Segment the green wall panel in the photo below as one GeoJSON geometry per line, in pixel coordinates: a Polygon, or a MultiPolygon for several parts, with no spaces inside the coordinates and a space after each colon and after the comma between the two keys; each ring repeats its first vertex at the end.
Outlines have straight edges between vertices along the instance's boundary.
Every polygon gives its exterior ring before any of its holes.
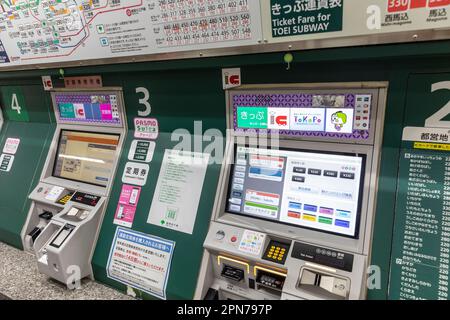
{"type": "MultiPolygon", "coordinates": [[[[448,288],[448,270],[449,258],[448,222],[447,189],[448,151],[428,150],[415,149],[413,142],[403,141],[399,166],[397,198],[391,261],[389,299],[449,299],[448,288]],[[420,169],[422,174],[427,176],[420,185],[419,189],[422,195],[416,195],[411,185],[414,181],[414,176],[417,164],[412,162],[413,158],[427,161],[427,165],[420,169]],[[428,196],[429,191],[439,191],[438,195],[428,196]]],[[[433,115],[446,105],[450,100],[450,90],[444,89],[431,92],[432,85],[441,82],[450,82],[450,73],[411,74],[408,79],[408,86],[406,94],[406,109],[402,127],[425,127],[425,120],[433,115]]],[[[447,115],[440,120],[449,120],[447,115]]],[[[436,143],[442,142],[437,139],[436,143]]]]}
{"type": "MultiPolygon", "coordinates": [[[[207,170],[193,234],[191,235],[147,224],[150,207],[160,170],[165,149],[172,149],[179,141],[172,141],[171,134],[175,129],[186,129],[194,135],[194,121],[201,121],[203,132],[211,128],[216,128],[224,132],[226,128],[225,119],[225,102],[224,93],[221,87],[221,70],[195,70],[179,72],[175,71],[147,73],[139,73],[123,77],[107,76],[105,80],[109,83],[117,83],[123,81],[129,128],[128,136],[117,173],[116,180],[104,220],[93,260],[94,275],[96,279],[116,288],[125,290],[124,286],[108,278],[106,274],[106,268],[109,252],[117,225],[112,224],[121,189],[121,178],[127,159],[128,152],[134,135],[134,128],[133,119],[138,116],[138,110],[143,110],[138,101],[144,96],[136,93],[136,88],[143,87],[149,89],[152,112],[150,116],[158,119],[161,133],[156,141],[156,148],[153,160],[150,164],[150,170],[147,183],[142,190],[133,226],[133,230],[175,241],[176,243],[167,290],[168,299],[193,299],[194,292],[203,252],[201,248],[208,229],[220,170],[220,165],[210,165],[207,170]]],[[[148,295],[138,292],[139,297],[151,299],[148,295]]],[[[193,136],[190,144],[194,145],[193,136]]]]}
{"type": "Polygon", "coordinates": [[[10,172],[0,172],[0,241],[8,243],[18,248],[22,248],[20,233],[25,222],[30,204],[27,197],[39,180],[43,165],[45,161],[48,149],[54,130],[52,126],[42,123],[30,123],[8,122],[5,128],[4,135],[0,146],[3,147],[5,138],[9,137],[20,138],[21,140],[19,148],[15,156],[13,166],[10,172]]]}
{"type": "Polygon", "coordinates": [[[11,120],[6,117],[6,121],[0,137],[0,149],[2,149],[7,138],[17,138],[21,140],[12,168],[10,172],[0,172],[0,240],[18,248],[22,248],[20,233],[27,217],[30,204],[27,197],[39,180],[42,169],[54,131],[55,127],[52,123],[53,116],[49,111],[51,106],[48,94],[43,91],[42,86],[29,84],[30,85],[0,86],[1,102],[2,107],[6,108],[10,107],[11,94],[19,92],[24,96],[20,101],[23,113],[26,108],[28,122],[14,121],[21,119],[15,117],[11,120]]]}

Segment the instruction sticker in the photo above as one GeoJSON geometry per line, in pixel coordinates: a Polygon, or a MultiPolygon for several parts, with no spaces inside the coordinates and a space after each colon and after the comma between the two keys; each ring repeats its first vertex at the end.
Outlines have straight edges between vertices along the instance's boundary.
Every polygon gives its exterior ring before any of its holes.
{"type": "Polygon", "coordinates": [[[55,202],[58,200],[65,189],[65,188],[57,186],[53,186],[52,188],[46,196],[45,199],[49,201],[55,202]]]}
{"type": "Polygon", "coordinates": [[[133,161],[145,162],[148,163],[152,161],[156,144],[156,143],[152,141],[134,140],[133,141],[129,152],[128,159],[128,160],[133,161]]]}
{"type": "Polygon", "coordinates": [[[13,155],[3,154],[0,157],[0,171],[7,172],[9,172],[11,169],[14,161],[14,157],[13,155]]]}
{"type": "Polygon", "coordinates": [[[239,245],[239,251],[240,251],[253,255],[258,255],[261,253],[262,247],[264,244],[266,235],[265,234],[254,231],[249,230],[245,230],[239,245]]]}
{"type": "Polygon", "coordinates": [[[139,139],[143,139],[154,140],[158,138],[159,132],[159,127],[158,120],[154,118],[135,118],[134,121],[135,128],[135,132],[134,137],[139,139]]]}
{"type": "Polygon", "coordinates": [[[7,138],[6,142],[3,149],[3,153],[14,155],[15,155],[18,149],[20,143],[20,139],[14,138],[7,138]]]}
{"type": "Polygon", "coordinates": [[[166,299],[166,289],[175,245],[174,241],[167,240],[131,230],[118,227],[116,230],[108,260],[107,267],[107,273],[108,277],[121,283],[143,291],[151,295],[161,299],[166,299]]]}
{"type": "Polygon", "coordinates": [[[148,164],[129,162],[128,162],[125,167],[122,178],[122,182],[126,184],[130,184],[134,185],[143,186],[146,184],[149,171],[150,168],[148,164]]]}
{"type": "Polygon", "coordinates": [[[222,73],[223,89],[225,90],[241,86],[241,69],[239,68],[231,68],[227,69],[222,69],[222,73]]]}
{"type": "Polygon", "coordinates": [[[114,224],[120,225],[128,228],[132,227],[141,191],[141,187],[134,186],[128,185],[123,185],[122,188],[114,219],[114,224]]]}

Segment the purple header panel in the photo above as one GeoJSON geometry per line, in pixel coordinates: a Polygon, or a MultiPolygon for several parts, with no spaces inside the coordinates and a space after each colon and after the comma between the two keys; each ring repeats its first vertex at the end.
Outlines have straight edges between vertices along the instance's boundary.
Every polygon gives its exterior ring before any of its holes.
{"type": "Polygon", "coordinates": [[[370,130],[373,98],[372,93],[334,93],[330,94],[324,93],[290,94],[286,93],[266,94],[248,93],[244,94],[234,93],[232,97],[234,124],[235,133],[257,133],[263,130],[268,133],[276,129],[280,135],[296,137],[303,137],[326,138],[344,140],[356,140],[365,141],[370,139],[370,130]]]}
{"type": "Polygon", "coordinates": [[[59,93],[54,93],[55,110],[57,115],[58,122],[78,124],[117,126],[122,126],[122,121],[119,108],[119,94],[110,92],[107,93],[103,92],[98,93],[94,92],[80,93],[69,93],[65,92],[59,93]]]}

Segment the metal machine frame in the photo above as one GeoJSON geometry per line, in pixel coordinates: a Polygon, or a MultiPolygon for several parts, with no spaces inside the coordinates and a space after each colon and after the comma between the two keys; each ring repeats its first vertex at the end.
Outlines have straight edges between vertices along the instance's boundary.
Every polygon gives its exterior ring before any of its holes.
{"type": "MultiPolygon", "coordinates": [[[[222,251],[214,236],[215,230],[224,230],[229,232],[236,229],[248,229],[270,235],[273,239],[282,238],[297,241],[315,246],[322,246],[353,254],[355,258],[355,264],[360,272],[364,272],[364,276],[360,278],[349,276],[354,285],[361,286],[357,291],[348,293],[348,299],[363,299],[366,293],[365,286],[367,264],[370,262],[372,233],[375,216],[379,166],[380,162],[387,89],[388,84],[384,82],[360,82],[356,83],[285,84],[275,85],[248,85],[227,91],[227,121],[230,134],[227,138],[225,157],[220,176],[213,210],[211,228],[205,242],[205,249],[195,299],[204,299],[210,284],[214,281],[213,273],[217,273],[215,259],[237,257],[247,262],[249,268],[254,267],[268,266],[279,270],[285,267],[273,264],[256,257],[245,257],[231,246],[225,244],[222,251]],[[314,150],[322,150],[360,154],[366,154],[366,161],[361,214],[359,228],[359,237],[355,239],[321,232],[233,214],[226,212],[226,199],[228,192],[229,178],[234,152],[234,145],[241,144],[244,138],[251,139],[257,137],[251,133],[240,133],[234,131],[232,101],[232,95],[258,91],[267,91],[274,92],[292,90],[322,92],[330,94],[341,92],[350,88],[354,93],[371,91],[379,93],[372,100],[372,117],[370,127],[371,140],[365,141],[352,141],[336,144],[340,140],[319,138],[280,136],[279,147],[284,148],[314,150]]],[[[301,281],[287,271],[290,284],[286,285],[281,299],[296,299],[295,286],[292,282],[301,281]]],[[[230,295],[243,299],[248,292],[244,290],[240,293],[232,290],[222,290],[220,295],[224,298],[230,295]]],[[[315,299],[314,295],[303,293],[303,299],[315,299]]],[[[329,273],[332,268],[322,267],[324,272],[329,273]]],[[[252,299],[266,297],[255,295],[252,299]]],[[[288,265],[292,267],[297,273],[297,266],[288,265]]],[[[303,266],[298,272],[304,272],[303,266]]],[[[319,269],[323,266],[314,266],[319,269]]]]}
{"type": "Polygon", "coordinates": [[[81,269],[81,278],[88,276],[93,277],[91,261],[107,205],[110,192],[113,185],[122,149],[127,133],[127,123],[122,88],[109,87],[105,88],[75,90],[61,89],[53,91],[52,96],[55,115],[58,123],[38,185],[29,197],[32,202],[26,222],[21,233],[24,249],[36,254],[40,271],[59,281],[69,285],[71,280],[66,271],[68,267],[76,265],[81,269]],[[52,176],[61,135],[63,130],[104,134],[115,134],[120,135],[114,158],[111,176],[105,187],[52,176]],[[120,124],[114,125],[94,123],[70,124],[60,119],[55,100],[55,94],[79,93],[117,94],[118,101],[120,124]],[[45,199],[45,195],[54,185],[65,189],[63,193],[80,192],[95,196],[97,202],[94,206],[73,202],[73,199],[68,200],[66,205],[45,199]],[[67,226],[71,228],[67,236],[60,245],[52,245],[67,226]],[[70,211],[73,208],[88,214],[81,219],[70,217],[70,211]],[[40,228],[41,232],[33,241],[29,234],[36,228],[40,228]],[[52,217],[42,218],[42,213],[47,211],[53,213],[52,217]]]}

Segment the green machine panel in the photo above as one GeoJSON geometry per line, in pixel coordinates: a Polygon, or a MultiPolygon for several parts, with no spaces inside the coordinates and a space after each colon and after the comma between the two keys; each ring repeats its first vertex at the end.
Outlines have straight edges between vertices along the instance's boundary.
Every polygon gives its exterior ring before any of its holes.
{"type": "Polygon", "coordinates": [[[393,299],[405,299],[409,300],[424,299],[448,299],[449,295],[450,213],[450,123],[446,120],[450,111],[450,74],[424,74],[411,76],[409,82],[402,148],[400,158],[392,256],[389,297],[393,299]]]}
{"type": "MultiPolygon", "coordinates": [[[[207,153],[208,147],[214,141],[203,141],[204,133],[211,129],[223,135],[225,131],[225,96],[221,86],[220,70],[195,70],[196,80],[190,79],[195,72],[178,71],[137,74],[123,78],[125,103],[127,113],[129,130],[122,154],[110,200],[104,219],[93,260],[94,275],[96,280],[123,291],[127,291],[126,285],[109,278],[106,270],[113,239],[118,225],[113,223],[123,184],[122,176],[128,162],[136,163],[135,158],[128,159],[129,151],[135,136],[134,118],[157,119],[159,126],[159,136],[154,141],[156,145],[147,180],[141,191],[131,229],[148,235],[174,241],[175,245],[167,287],[167,299],[189,299],[193,298],[203,252],[203,244],[209,225],[221,163],[208,165],[201,194],[194,227],[192,234],[176,231],[156,225],[147,223],[165,151],[183,143],[187,148],[197,146],[195,151],[207,153]],[[151,111],[146,117],[141,115],[151,111]],[[179,133],[172,136],[172,132],[179,133]]],[[[146,299],[155,299],[150,295],[135,289],[136,297],[146,299]]],[[[105,81],[117,84],[120,80],[113,77],[105,77],[105,81]]]]}
{"type": "Polygon", "coordinates": [[[6,155],[11,163],[9,170],[4,165],[4,170],[0,170],[0,240],[21,249],[22,243],[20,235],[30,204],[27,200],[27,196],[38,181],[51,139],[54,131],[53,118],[50,108],[49,97],[44,91],[41,85],[22,85],[18,86],[0,86],[1,103],[5,117],[5,123],[0,136],[0,151],[2,151],[8,138],[20,139],[17,151],[14,155],[6,155]]]}

